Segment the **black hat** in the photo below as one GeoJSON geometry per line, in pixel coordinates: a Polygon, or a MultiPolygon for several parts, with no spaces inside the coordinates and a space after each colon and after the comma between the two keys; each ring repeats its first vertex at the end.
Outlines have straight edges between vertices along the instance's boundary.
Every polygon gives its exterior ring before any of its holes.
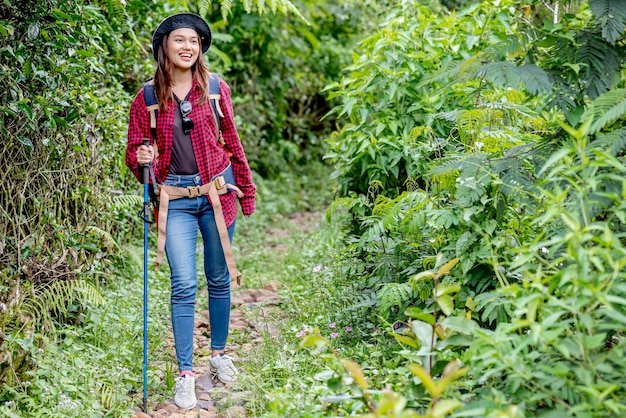
{"type": "Polygon", "coordinates": [[[205,20],[199,16],[192,13],[180,13],[168,17],[161,22],[154,33],[152,43],[154,59],[158,60],[158,54],[157,56],[158,47],[162,41],[164,36],[177,29],[184,28],[190,28],[195,30],[198,34],[200,36],[203,54],[210,48],[212,38],[209,26],[205,20]]]}

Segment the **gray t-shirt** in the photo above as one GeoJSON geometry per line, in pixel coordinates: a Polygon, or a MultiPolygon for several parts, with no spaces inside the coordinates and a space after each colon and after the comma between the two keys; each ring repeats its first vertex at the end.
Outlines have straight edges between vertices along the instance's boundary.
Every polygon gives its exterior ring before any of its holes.
{"type": "Polygon", "coordinates": [[[199,173],[195,155],[191,139],[191,133],[187,134],[184,133],[182,125],[182,117],[180,109],[180,100],[175,96],[177,104],[174,120],[172,156],[170,166],[170,173],[177,175],[191,175],[199,173]]]}

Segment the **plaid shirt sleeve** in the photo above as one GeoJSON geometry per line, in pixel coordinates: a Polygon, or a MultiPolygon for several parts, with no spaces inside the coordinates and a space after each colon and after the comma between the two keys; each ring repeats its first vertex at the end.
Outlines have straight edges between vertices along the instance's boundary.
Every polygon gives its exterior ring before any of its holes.
{"type": "Polygon", "coordinates": [[[234,121],[234,115],[230,89],[227,83],[220,79],[220,85],[221,107],[224,117],[221,121],[221,125],[222,135],[226,145],[232,154],[231,161],[237,186],[242,190],[244,196],[240,201],[243,214],[247,216],[251,214],[255,211],[255,203],[256,187],[252,179],[252,174],[239,137],[234,121]]]}

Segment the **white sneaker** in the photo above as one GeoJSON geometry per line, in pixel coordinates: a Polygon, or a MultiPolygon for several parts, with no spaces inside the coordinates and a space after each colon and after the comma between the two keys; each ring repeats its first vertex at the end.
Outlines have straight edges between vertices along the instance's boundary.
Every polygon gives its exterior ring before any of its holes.
{"type": "Polygon", "coordinates": [[[176,383],[175,388],[175,396],[174,400],[177,406],[182,409],[191,409],[195,407],[197,403],[195,392],[195,377],[188,375],[183,375],[175,379],[176,383]]]}
{"type": "Polygon", "coordinates": [[[232,358],[227,355],[218,355],[218,356],[210,358],[210,363],[215,374],[221,382],[225,383],[229,383],[237,381],[238,372],[233,363],[232,358]]]}

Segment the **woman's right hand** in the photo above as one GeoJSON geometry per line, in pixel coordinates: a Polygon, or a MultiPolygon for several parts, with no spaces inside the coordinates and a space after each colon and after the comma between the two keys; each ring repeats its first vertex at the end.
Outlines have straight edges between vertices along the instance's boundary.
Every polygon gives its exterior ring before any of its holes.
{"type": "Polygon", "coordinates": [[[144,165],[148,164],[152,162],[154,157],[154,150],[153,146],[148,146],[142,145],[138,147],[136,155],[137,161],[139,165],[144,165]]]}

